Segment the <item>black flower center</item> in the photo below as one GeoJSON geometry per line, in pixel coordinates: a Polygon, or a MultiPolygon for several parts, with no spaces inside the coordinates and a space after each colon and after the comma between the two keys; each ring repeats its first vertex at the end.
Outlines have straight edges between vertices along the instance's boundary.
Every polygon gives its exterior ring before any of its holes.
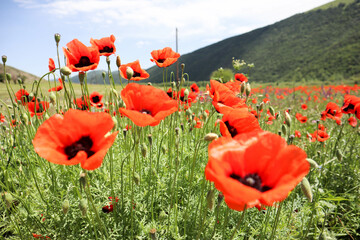
{"type": "Polygon", "coordinates": [[[134,71],[133,77],[141,77],[141,73],[134,71]]]}
{"type": "Polygon", "coordinates": [[[108,46],[106,46],[102,49],[98,51],[101,53],[112,53],[113,52],[113,48],[111,46],[111,48],[108,46]]]}
{"type": "Polygon", "coordinates": [[[100,101],[100,100],[99,96],[93,96],[92,98],[92,102],[95,103],[101,102],[100,101]]]}
{"type": "Polygon", "coordinates": [[[81,139],[69,146],[65,147],[64,151],[68,158],[68,160],[70,160],[76,156],[79,151],[85,151],[87,155],[88,158],[92,156],[95,152],[90,150],[93,144],[93,142],[89,136],[85,136],[81,138],[81,139]]]}
{"type": "Polygon", "coordinates": [[[167,94],[171,99],[173,96],[173,92],[172,91],[168,91],[167,94]]]}
{"type": "Polygon", "coordinates": [[[236,136],[238,133],[235,127],[231,126],[228,121],[226,121],[224,122],[226,126],[232,137],[236,136]]]}
{"type": "MultiPolygon", "coordinates": [[[[343,109],[345,111],[353,110],[355,106],[353,104],[349,103],[348,106],[343,109]]],[[[345,105],[345,104],[344,103],[344,105],[345,105]]]]}
{"type": "Polygon", "coordinates": [[[166,59],[158,59],[157,62],[159,63],[163,63],[166,59]]]}
{"type": "Polygon", "coordinates": [[[75,67],[80,68],[80,67],[84,67],[92,65],[94,63],[91,63],[90,59],[87,57],[86,56],[82,56],[79,61],[79,63],[75,64],[75,67]]]}
{"type": "Polygon", "coordinates": [[[264,185],[262,187],[262,182],[260,176],[257,174],[256,173],[247,175],[243,178],[238,175],[234,173],[233,173],[229,176],[232,178],[240,182],[245,185],[256,189],[261,192],[265,192],[271,189],[271,187],[264,185]]]}
{"type": "Polygon", "coordinates": [[[146,109],[143,109],[139,111],[142,112],[140,113],[152,115],[151,111],[146,109]]]}

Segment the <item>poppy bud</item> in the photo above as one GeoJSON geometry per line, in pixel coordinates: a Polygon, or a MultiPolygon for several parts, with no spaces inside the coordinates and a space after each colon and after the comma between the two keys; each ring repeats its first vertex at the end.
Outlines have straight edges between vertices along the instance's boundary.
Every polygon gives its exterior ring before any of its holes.
{"type": "Polygon", "coordinates": [[[79,182],[80,184],[80,188],[81,186],[84,190],[85,189],[86,183],[86,173],[84,172],[80,174],[79,182]]]}
{"type": "Polygon", "coordinates": [[[205,121],[208,117],[208,114],[204,111],[203,110],[202,115],[205,121]]]}
{"type": "Polygon", "coordinates": [[[291,118],[288,112],[285,112],[285,122],[288,127],[292,126],[291,125],[291,118]]]}
{"type": "Polygon", "coordinates": [[[119,54],[116,58],[116,64],[118,68],[121,66],[121,60],[119,54]]]}
{"type": "Polygon", "coordinates": [[[287,128],[286,125],[283,124],[281,128],[281,130],[282,134],[286,136],[287,132],[287,128]]]}
{"type": "Polygon", "coordinates": [[[7,60],[7,56],[5,55],[3,55],[2,58],[2,62],[5,64],[7,60]]]}
{"type": "Polygon", "coordinates": [[[21,78],[17,78],[18,85],[19,84],[23,84],[23,80],[21,78]]]}
{"type": "Polygon", "coordinates": [[[276,119],[278,119],[280,118],[280,112],[279,112],[275,115],[276,119]]]}
{"type": "Polygon", "coordinates": [[[24,112],[24,113],[21,114],[21,118],[22,122],[26,122],[27,124],[28,120],[28,114],[24,112]]]}
{"type": "Polygon", "coordinates": [[[87,212],[87,201],[85,199],[81,199],[79,205],[79,207],[81,211],[83,216],[85,216],[87,212]]]}
{"type": "Polygon", "coordinates": [[[127,79],[130,80],[133,76],[134,72],[132,68],[131,67],[127,67],[126,70],[127,79]]]}
{"type": "Polygon", "coordinates": [[[184,124],[182,122],[180,125],[182,131],[184,131],[184,124]]]}
{"type": "Polygon", "coordinates": [[[11,194],[7,192],[5,192],[4,195],[4,200],[7,208],[10,209],[12,207],[13,203],[13,198],[11,194]]]}
{"type": "Polygon", "coordinates": [[[249,83],[246,83],[246,87],[245,92],[247,97],[250,96],[251,91],[251,87],[249,83]]]}
{"type": "Polygon", "coordinates": [[[140,177],[138,173],[134,172],[134,174],[133,179],[136,185],[139,185],[140,179],[140,177]]]}
{"type": "Polygon", "coordinates": [[[337,149],[336,152],[336,156],[339,161],[342,161],[343,157],[343,155],[340,149],[337,149]]]}
{"type": "Polygon", "coordinates": [[[264,103],[262,101],[260,104],[259,110],[262,111],[263,109],[264,103]]]}
{"type": "Polygon", "coordinates": [[[185,78],[181,78],[181,83],[182,85],[185,81],[185,78]]]}
{"type": "Polygon", "coordinates": [[[184,70],[185,66],[185,64],[183,62],[181,65],[182,72],[184,70]]]}
{"type": "Polygon", "coordinates": [[[244,94],[245,88],[246,88],[245,84],[247,83],[243,82],[242,81],[240,88],[240,93],[243,94],[244,94]]]}
{"type": "Polygon", "coordinates": [[[189,91],[190,90],[186,89],[184,91],[184,99],[187,100],[189,95],[189,91]]]}
{"type": "Polygon", "coordinates": [[[179,127],[176,127],[175,130],[176,135],[179,135],[180,129],[179,127]]]}
{"type": "Polygon", "coordinates": [[[106,62],[109,66],[110,63],[110,59],[109,56],[106,56],[106,62]]]}
{"type": "Polygon", "coordinates": [[[60,42],[61,36],[59,33],[55,33],[57,34],[54,34],[54,37],[57,44],[60,42]]]}
{"type": "Polygon", "coordinates": [[[156,229],[154,228],[152,228],[149,233],[150,233],[150,238],[153,240],[157,239],[156,238],[156,229]]]}
{"type": "Polygon", "coordinates": [[[54,106],[56,103],[56,94],[55,96],[54,92],[51,92],[49,96],[50,101],[54,106]]]}
{"type": "Polygon", "coordinates": [[[6,78],[7,80],[11,80],[12,79],[12,75],[10,73],[6,73],[6,78]]]}
{"type": "Polygon", "coordinates": [[[319,168],[319,165],[315,162],[317,161],[312,160],[314,159],[307,158],[305,159],[311,164],[309,165],[313,168],[319,168]]]}
{"type": "Polygon", "coordinates": [[[304,194],[309,201],[310,202],[312,202],[312,193],[310,184],[306,177],[305,176],[301,182],[301,189],[304,194]]]}
{"type": "Polygon", "coordinates": [[[61,66],[60,71],[61,73],[66,76],[68,76],[73,72],[66,66],[62,67],[61,66]]]}
{"type": "Polygon", "coordinates": [[[185,115],[188,117],[192,116],[192,110],[190,108],[186,110],[185,115]]]}
{"type": "Polygon", "coordinates": [[[145,158],[147,154],[147,147],[145,143],[142,143],[141,146],[141,152],[143,157],[145,158]]]}
{"type": "Polygon", "coordinates": [[[150,82],[147,83],[148,86],[152,86],[152,83],[150,82]]]}
{"type": "Polygon", "coordinates": [[[162,210],[159,215],[159,220],[162,221],[166,219],[167,218],[167,214],[162,210]]]}
{"type": "Polygon", "coordinates": [[[127,131],[127,129],[123,129],[123,134],[125,139],[126,137],[128,129],[127,131]]]}
{"type": "Polygon", "coordinates": [[[215,202],[215,191],[213,190],[209,190],[206,197],[207,203],[207,205],[208,209],[212,210],[214,206],[215,202]]]}
{"type": "Polygon", "coordinates": [[[224,195],[221,193],[219,193],[217,199],[217,205],[219,206],[223,200],[224,199],[224,195]]]}
{"type": "Polygon", "coordinates": [[[209,133],[205,135],[204,140],[207,141],[211,142],[212,141],[218,138],[218,135],[214,133],[209,133]]]}
{"type": "Polygon", "coordinates": [[[83,72],[79,72],[79,76],[78,74],[80,84],[83,84],[84,82],[85,77],[85,73],[83,72]]]}
{"type": "Polygon", "coordinates": [[[274,115],[276,114],[274,109],[271,105],[269,108],[270,115],[271,114],[272,116],[276,116],[274,115]]]}
{"type": "Polygon", "coordinates": [[[152,146],[152,135],[150,134],[147,136],[150,146],[152,146]]]}
{"type": "Polygon", "coordinates": [[[66,198],[62,204],[62,209],[64,214],[66,215],[69,209],[70,205],[69,206],[69,202],[66,198]]]}
{"type": "Polygon", "coordinates": [[[106,72],[104,70],[102,73],[102,78],[105,79],[106,77],[106,72]]]}

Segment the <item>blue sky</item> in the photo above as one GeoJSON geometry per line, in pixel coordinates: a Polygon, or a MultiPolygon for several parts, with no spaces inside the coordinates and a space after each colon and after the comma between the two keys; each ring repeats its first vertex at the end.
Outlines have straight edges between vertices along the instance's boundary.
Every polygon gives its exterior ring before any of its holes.
{"type": "MultiPolygon", "coordinates": [[[[147,68],[152,66],[150,51],[170,46],[175,50],[175,28],[178,27],[179,41],[179,54],[185,54],[232,36],[244,33],[276,22],[291,16],[311,9],[332,1],[328,0],[254,0],[250,1],[238,0],[184,0],[178,1],[162,0],[51,0],[0,0],[1,15],[0,28],[2,32],[0,39],[0,55],[6,55],[8,59],[7,64],[30,73],[40,76],[48,71],[48,58],[56,58],[55,32],[61,34],[60,48],[64,46],[75,37],[86,45],[90,45],[90,38],[99,39],[114,34],[116,38],[115,45],[123,63],[127,63],[139,59],[142,67],[147,68]]],[[[106,69],[105,59],[101,57],[98,69],[106,69]]],[[[112,70],[116,69],[115,56],[111,55],[112,70]]],[[[61,48],[60,55],[63,60],[63,53],[61,48]]],[[[233,56],[239,58],[242,56],[233,56]]]]}

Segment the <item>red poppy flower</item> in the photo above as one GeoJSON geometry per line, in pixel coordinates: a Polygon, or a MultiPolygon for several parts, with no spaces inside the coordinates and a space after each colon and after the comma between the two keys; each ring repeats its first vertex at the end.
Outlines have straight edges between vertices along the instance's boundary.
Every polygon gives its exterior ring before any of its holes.
{"type": "Polygon", "coordinates": [[[195,83],[193,83],[190,87],[191,92],[193,92],[197,94],[200,92],[198,85],[195,83]]]}
{"type": "Polygon", "coordinates": [[[88,110],[89,108],[89,104],[87,103],[91,100],[88,99],[90,98],[86,96],[83,96],[75,99],[77,100],[73,102],[76,104],[76,105],[78,109],[83,110],[88,110]]]}
{"type": "Polygon", "coordinates": [[[29,95],[29,94],[25,89],[22,89],[18,90],[15,94],[15,101],[21,101],[21,104],[24,105],[25,105],[33,99],[30,100],[29,95]]]}
{"type": "Polygon", "coordinates": [[[113,35],[109,36],[111,37],[105,37],[98,40],[99,39],[95,39],[91,38],[90,41],[91,45],[98,48],[101,57],[102,56],[110,56],[111,54],[115,54],[116,50],[116,48],[114,44],[115,40],[115,36],[113,35]]]}
{"type": "Polygon", "coordinates": [[[229,81],[227,82],[223,85],[230,89],[233,93],[238,94],[240,93],[241,87],[241,82],[237,81],[233,82],[231,81],[229,81]]]}
{"type": "Polygon", "coordinates": [[[212,104],[218,112],[220,112],[220,108],[239,108],[246,107],[245,102],[246,101],[235,96],[234,92],[233,92],[223,84],[219,83],[219,82],[214,80],[210,80],[210,83],[211,87],[209,93],[211,97],[213,100],[212,104]]]}
{"type": "Polygon", "coordinates": [[[236,73],[234,77],[236,81],[244,82],[248,82],[248,79],[244,74],[240,73],[236,73]]]}
{"type": "Polygon", "coordinates": [[[0,122],[5,122],[5,120],[6,120],[4,115],[1,113],[0,114],[0,122]]]}
{"type": "Polygon", "coordinates": [[[307,108],[308,108],[306,104],[302,104],[301,107],[303,110],[307,110],[307,108]]]}
{"type": "Polygon", "coordinates": [[[168,92],[166,92],[169,97],[171,98],[175,98],[176,94],[176,92],[172,90],[171,86],[167,91],[168,92]]]}
{"type": "Polygon", "coordinates": [[[308,117],[301,115],[303,114],[297,113],[295,115],[296,119],[302,123],[306,123],[308,119],[306,118],[308,117]]]}
{"type": "Polygon", "coordinates": [[[225,201],[230,208],[239,211],[253,207],[259,204],[271,206],[276,202],[284,200],[292,189],[298,184],[309,171],[310,166],[306,159],[306,153],[301,149],[295,146],[291,146],[287,145],[285,140],[276,134],[263,131],[258,131],[238,135],[234,138],[227,138],[223,137],[213,141],[209,146],[209,160],[205,169],[205,174],[206,178],[214,183],[216,188],[224,194],[225,201]]]}
{"type": "Polygon", "coordinates": [[[325,109],[326,115],[327,117],[333,119],[335,119],[335,117],[340,118],[342,117],[342,113],[340,107],[336,104],[332,102],[329,102],[326,107],[326,111],[325,109]]]}
{"type": "Polygon", "coordinates": [[[324,131],[320,130],[316,130],[312,135],[312,141],[316,141],[316,140],[320,142],[323,142],[327,140],[327,138],[328,140],[330,136],[324,131]]]}
{"type": "Polygon", "coordinates": [[[220,113],[224,114],[221,121],[219,122],[220,124],[220,131],[223,137],[224,136],[229,136],[234,137],[239,134],[245,133],[253,131],[261,131],[260,125],[259,124],[255,116],[247,111],[249,110],[245,108],[240,108],[238,109],[225,109],[220,113]]]}
{"type": "Polygon", "coordinates": [[[43,238],[50,239],[50,237],[46,236],[45,237],[39,234],[32,233],[33,237],[36,238],[43,238]]]}
{"type": "Polygon", "coordinates": [[[60,83],[60,85],[52,88],[48,90],[48,92],[55,91],[59,91],[63,89],[63,83],[61,78],[58,79],[58,80],[60,83]]]}
{"type": "Polygon", "coordinates": [[[356,105],[354,109],[354,113],[357,118],[360,119],[360,103],[356,105]]]}
{"type": "Polygon", "coordinates": [[[56,114],[51,117],[42,124],[38,129],[35,137],[32,142],[35,150],[41,157],[55,164],[68,165],[75,165],[80,163],[82,168],[88,170],[93,170],[100,167],[107,152],[114,142],[118,132],[115,132],[105,137],[105,135],[114,127],[114,122],[109,114],[101,112],[91,112],[69,109],[64,115],[56,114]]]}
{"type": "Polygon", "coordinates": [[[326,131],[325,130],[325,126],[323,124],[319,124],[318,126],[318,130],[326,131]]]}
{"type": "Polygon", "coordinates": [[[68,43],[67,44],[67,49],[63,48],[64,53],[66,57],[67,62],[66,65],[74,72],[79,72],[77,71],[84,72],[89,70],[93,70],[97,68],[100,58],[99,52],[97,47],[88,47],[86,46],[77,39],[75,39],[68,43]]]}
{"type": "Polygon", "coordinates": [[[301,136],[301,132],[297,130],[295,130],[295,136],[296,138],[300,138],[301,136]]]}
{"type": "Polygon", "coordinates": [[[51,72],[55,70],[56,69],[54,60],[51,58],[49,58],[49,65],[48,63],[49,72],[51,72]]]}
{"type": "Polygon", "coordinates": [[[351,95],[345,95],[344,98],[344,103],[342,107],[341,106],[341,111],[344,113],[348,114],[350,113],[354,114],[355,113],[355,109],[354,109],[356,105],[360,103],[360,97],[358,97],[351,95]]]}
{"type": "Polygon", "coordinates": [[[34,115],[41,116],[46,112],[49,107],[49,102],[43,101],[39,101],[41,102],[36,101],[36,108],[35,106],[35,102],[29,102],[27,106],[31,116],[32,118],[34,115]]]}
{"type": "Polygon", "coordinates": [[[264,98],[263,101],[265,104],[269,102],[270,102],[269,98],[264,98]]]}
{"type": "Polygon", "coordinates": [[[149,75],[145,70],[141,68],[139,61],[140,60],[136,60],[136,61],[126,64],[120,66],[119,70],[122,77],[123,78],[127,79],[127,75],[126,73],[127,67],[131,67],[134,72],[133,77],[129,80],[137,81],[141,80],[146,79],[150,76],[149,75]]]}
{"type": "Polygon", "coordinates": [[[182,102],[187,103],[195,103],[196,101],[197,96],[195,92],[190,91],[188,97],[185,101],[185,88],[180,89],[179,98],[182,102]]]}
{"type": "Polygon", "coordinates": [[[119,112],[124,115],[131,119],[135,125],[143,127],[148,125],[155,126],[159,124],[165,117],[177,111],[178,107],[177,101],[172,99],[163,91],[152,86],[141,85],[134,83],[129,83],[121,92],[121,96],[124,102],[125,102],[126,108],[119,108],[119,112]]]}
{"type": "Polygon", "coordinates": [[[349,124],[353,127],[356,127],[357,123],[357,122],[356,118],[352,116],[352,118],[351,116],[348,120],[349,124]]]}
{"type": "Polygon", "coordinates": [[[103,95],[102,95],[99,93],[95,91],[94,93],[93,91],[92,95],[91,93],[89,98],[91,105],[92,106],[101,107],[104,105],[101,102],[103,95]]]}
{"type": "Polygon", "coordinates": [[[167,67],[171,65],[177,61],[180,56],[180,54],[175,52],[169,47],[165,47],[164,49],[157,50],[153,50],[151,53],[152,59],[149,59],[153,62],[155,62],[158,67],[167,67]]]}

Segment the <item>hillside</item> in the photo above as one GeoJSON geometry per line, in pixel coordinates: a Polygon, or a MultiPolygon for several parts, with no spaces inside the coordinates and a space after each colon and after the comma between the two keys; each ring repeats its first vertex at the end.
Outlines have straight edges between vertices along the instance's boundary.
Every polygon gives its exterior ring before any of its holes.
{"type": "MultiPolygon", "coordinates": [[[[208,80],[212,72],[220,67],[227,68],[232,68],[231,61],[233,57],[242,59],[249,63],[254,63],[255,67],[250,74],[252,81],[266,82],[271,81],[293,81],[317,79],[324,80],[342,78],[347,78],[360,73],[360,0],[352,1],[340,0],[305,13],[298,14],[274,24],[240,35],[232,37],[182,56],[179,61],[186,64],[185,70],[190,76],[190,81],[204,81],[208,80]]],[[[162,70],[155,66],[147,70],[150,74],[150,82],[162,82],[162,70]]],[[[170,71],[175,71],[175,65],[170,67],[170,71]]]]}
{"type": "MultiPolygon", "coordinates": [[[[22,82],[34,81],[35,79],[39,79],[39,77],[35,75],[28,73],[13,67],[6,65],[6,73],[10,74],[11,76],[11,81],[15,81],[16,82],[18,78],[20,78],[24,81],[22,82]]],[[[0,83],[3,82],[3,77],[4,69],[2,64],[0,64],[0,83]]]]}

